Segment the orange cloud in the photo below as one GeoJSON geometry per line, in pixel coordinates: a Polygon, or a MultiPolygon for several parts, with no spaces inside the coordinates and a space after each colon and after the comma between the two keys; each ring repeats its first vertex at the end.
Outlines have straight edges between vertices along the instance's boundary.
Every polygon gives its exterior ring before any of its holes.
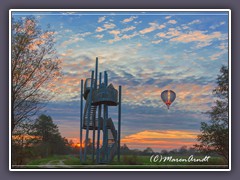
{"type": "Polygon", "coordinates": [[[96,30],[96,32],[101,32],[105,30],[101,27],[98,27],[96,30]]]}
{"type": "Polygon", "coordinates": [[[138,34],[136,33],[138,32],[134,32],[134,33],[130,35],[125,35],[121,37],[124,39],[130,39],[138,34]]]}
{"type": "Polygon", "coordinates": [[[125,32],[130,31],[135,29],[137,27],[131,26],[123,29],[122,28],[122,32],[125,32]]]}
{"type": "Polygon", "coordinates": [[[161,39],[159,40],[152,41],[153,44],[158,44],[164,40],[161,39]]]}
{"type": "Polygon", "coordinates": [[[40,45],[45,44],[45,41],[40,39],[38,39],[28,45],[28,49],[32,50],[36,50],[40,45]]]}
{"type": "Polygon", "coordinates": [[[141,34],[144,34],[149,33],[157,29],[155,28],[157,27],[152,26],[148,28],[146,28],[140,31],[141,34]]]}
{"type": "Polygon", "coordinates": [[[57,34],[54,32],[47,32],[43,34],[42,33],[41,38],[46,39],[50,37],[52,35],[57,34]]]}
{"type": "Polygon", "coordinates": [[[176,41],[188,43],[188,42],[199,41],[209,41],[215,38],[219,38],[221,37],[221,33],[219,32],[212,32],[214,33],[207,35],[208,34],[204,34],[200,31],[192,31],[194,32],[190,32],[187,34],[182,34],[175,38],[173,38],[169,41],[176,41]]]}
{"type": "Polygon", "coordinates": [[[149,25],[151,26],[140,31],[141,34],[144,34],[149,33],[156,30],[157,29],[162,29],[166,27],[165,24],[160,25],[154,22],[149,23],[149,25]]]}
{"type": "MultiPolygon", "coordinates": [[[[199,131],[185,130],[145,130],[140,132],[126,136],[121,139],[121,145],[126,144],[129,148],[134,149],[145,149],[146,147],[150,147],[154,149],[155,151],[159,151],[162,149],[172,149],[179,148],[185,145],[189,147],[190,147],[197,143],[196,139],[198,134],[199,134],[199,131]]],[[[72,141],[76,146],[80,142],[79,138],[71,137],[67,137],[68,141],[72,140],[72,141]]],[[[83,142],[85,139],[85,135],[83,132],[83,142]]],[[[102,141],[100,137],[100,146],[102,143],[102,141]]],[[[92,137],[92,132],[90,132],[90,137],[92,137]]]]}
{"type": "Polygon", "coordinates": [[[178,148],[184,145],[189,146],[191,146],[197,143],[196,140],[197,136],[199,133],[198,131],[182,130],[160,130],[154,131],[150,130],[146,130],[137,133],[126,136],[122,138],[121,143],[123,144],[127,144],[128,147],[133,148],[142,148],[151,147],[157,149],[171,149],[178,148]]]}
{"type": "Polygon", "coordinates": [[[127,18],[122,21],[123,23],[127,23],[132,21],[137,18],[136,16],[132,16],[129,18],[127,18]]]}
{"type": "Polygon", "coordinates": [[[117,35],[121,33],[120,32],[119,30],[111,30],[113,31],[109,31],[109,34],[117,35]]]}
{"type": "Polygon", "coordinates": [[[165,19],[169,19],[173,16],[166,16],[165,19]]]}
{"type": "Polygon", "coordinates": [[[73,49],[70,49],[66,50],[63,54],[62,52],[61,56],[66,57],[68,57],[72,55],[73,53],[73,49]]]}
{"type": "Polygon", "coordinates": [[[168,23],[172,24],[176,24],[178,22],[175,20],[169,20],[168,23]]]}
{"type": "Polygon", "coordinates": [[[98,22],[98,23],[103,22],[106,18],[106,16],[101,16],[103,17],[99,17],[98,22]]]}
{"type": "Polygon", "coordinates": [[[96,38],[101,39],[104,37],[104,34],[99,35],[101,34],[99,34],[95,36],[96,38]]]}
{"type": "Polygon", "coordinates": [[[80,37],[81,38],[77,37],[71,37],[70,39],[63,42],[62,42],[60,46],[65,47],[71,44],[76,43],[80,41],[83,41],[84,39],[80,37]]]}
{"type": "Polygon", "coordinates": [[[217,60],[219,57],[228,52],[226,49],[223,50],[217,53],[210,56],[210,59],[213,60],[217,60]]]}
{"type": "Polygon", "coordinates": [[[107,23],[103,25],[105,26],[104,27],[107,29],[114,29],[112,28],[116,27],[116,25],[112,23],[107,23]]]}

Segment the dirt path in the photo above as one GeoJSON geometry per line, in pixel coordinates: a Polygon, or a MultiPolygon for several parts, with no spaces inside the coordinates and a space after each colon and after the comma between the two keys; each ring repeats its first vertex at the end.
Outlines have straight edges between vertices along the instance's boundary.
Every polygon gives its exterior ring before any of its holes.
{"type": "Polygon", "coordinates": [[[42,165],[39,165],[40,168],[54,168],[65,167],[64,160],[65,159],[61,160],[54,160],[50,161],[46,164],[42,165]]]}

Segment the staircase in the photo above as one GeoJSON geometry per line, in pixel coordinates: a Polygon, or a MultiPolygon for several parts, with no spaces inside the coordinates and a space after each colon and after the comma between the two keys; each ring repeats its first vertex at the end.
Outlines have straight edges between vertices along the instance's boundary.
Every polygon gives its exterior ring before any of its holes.
{"type": "MultiPolygon", "coordinates": [[[[99,120],[96,117],[96,112],[97,106],[95,106],[91,105],[90,108],[91,108],[90,111],[90,117],[89,126],[89,130],[93,130],[95,126],[95,129],[97,129],[98,124],[97,120],[99,120]]],[[[87,123],[89,114],[88,110],[89,102],[89,98],[88,96],[85,106],[84,111],[83,124],[83,128],[86,129],[87,129],[87,123]]]]}
{"type": "MultiPolygon", "coordinates": [[[[117,131],[111,118],[108,118],[107,121],[107,127],[106,133],[108,133],[108,137],[107,142],[103,142],[103,144],[101,148],[100,149],[100,163],[104,164],[105,163],[111,162],[115,155],[117,150],[117,131]]],[[[83,125],[83,129],[87,129],[87,128],[88,117],[90,117],[89,121],[89,130],[97,130],[98,128],[98,118],[96,118],[96,113],[97,107],[98,106],[89,103],[89,93],[88,92],[87,99],[84,110],[83,125]],[[89,115],[89,107],[90,109],[90,116],[89,115]]],[[[100,118],[100,130],[104,131],[103,123],[104,119],[102,118],[100,118]]]]}
{"type": "Polygon", "coordinates": [[[100,150],[101,163],[107,163],[112,161],[114,157],[117,150],[117,130],[116,130],[113,122],[111,118],[110,117],[107,121],[107,128],[108,138],[107,142],[108,143],[104,142],[102,148],[100,150]],[[106,156],[107,154],[108,160],[104,159],[106,156]]]}

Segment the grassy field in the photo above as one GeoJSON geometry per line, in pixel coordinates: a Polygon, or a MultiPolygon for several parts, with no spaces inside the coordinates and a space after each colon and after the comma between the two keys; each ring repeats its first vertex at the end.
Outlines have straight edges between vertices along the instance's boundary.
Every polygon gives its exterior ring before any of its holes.
{"type": "MultiPolygon", "coordinates": [[[[68,155],[64,156],[54,156],[46,158],[34,160],[30,162],[25,166],[20,168],[49,169],[63,168],[66,169],[103,169],[141,169],[139,168],[146,169],[154,169],[158,168],[165,169],[201,169],[205,168],[209,169],[222,168],[228,168],[227,163],[226,165],[221,157],[211,157],[208,162],[168,162],[170,161],[162,162],[150,162],[150,156],[136,156],[126,155],[122,155],[119,163],[116,156],[111,164],[96,165],[90,160],[91,156],[87,156],[87,163],[81,164],[78,156],[68,155]]],[[[179,158],[177,159],[183,158],[187,159],[187,156],[171,156],[174,158],[179,158]]],[[[198,159],[205,158],[202,156],[198,156],[194,158],[200,158],[198,159]]]]}

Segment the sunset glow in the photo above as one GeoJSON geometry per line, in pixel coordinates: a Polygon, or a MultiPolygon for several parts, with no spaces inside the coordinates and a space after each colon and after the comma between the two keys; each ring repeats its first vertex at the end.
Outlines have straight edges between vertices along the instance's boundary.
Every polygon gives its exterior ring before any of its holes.
{"type": "MultiPolygon", "coordinates": [[[[207,13],[203,12],[139,12],[134,12],[32,12],[17,12],[12,14],[15,19],[24,19],[26,14],[34,16],[43,30],[49,23],[53,29],[47,33],[42,35],[41,39],[28,46],[33,50],[43,43],[50,36],[54,36],[56,52],[63,74],[62,78],[54,80],[44,87],[45,91],[56,96],[48,103],[43,112],[51,116],[58,126],[62,136],[73,141],[73,147],[80,147],[79,139],[80,121],[80,81],[89,78],[94,67],[96,56],[99,60],[99,72],[108,71],[109,80],[115,87],[122,86],[122,122],[121,145],[125,144],[131,148],[143,149],[150,147],[157,151],[178,148],[184,145],[190,147],[197,143],[196,139],[200,131],[200,122],[206,122],[210,119],[204,112],[209,111],[215,100],[212,92],[216,85],[216,78],[222,65],[228,65],[228,14],[224,12],[207,13]],[[170,89],[176,93],[176,98],[168,111],[160,96],[163,91],[170,89]]],[[[117,129],[117,109],[109,108],[109,113],[117,129]]]]}
{"type": "Polygon", "coordinates": [[[196,144],[196,140],[197,136],[200,133],[197,131],[192,131],[168,130],[164,130],[154,131],[144,130],[146,131],[137,132],[139,133],[128,135],[130,136],[125,136],[122,140],[122,144],[127,144],[130,148],[134,148],[143,149],[147,147],[151,147],[156,150],[163,149],[170,149],[179,148],[184,145],[190,147],[195,144],[196,144]]]}

